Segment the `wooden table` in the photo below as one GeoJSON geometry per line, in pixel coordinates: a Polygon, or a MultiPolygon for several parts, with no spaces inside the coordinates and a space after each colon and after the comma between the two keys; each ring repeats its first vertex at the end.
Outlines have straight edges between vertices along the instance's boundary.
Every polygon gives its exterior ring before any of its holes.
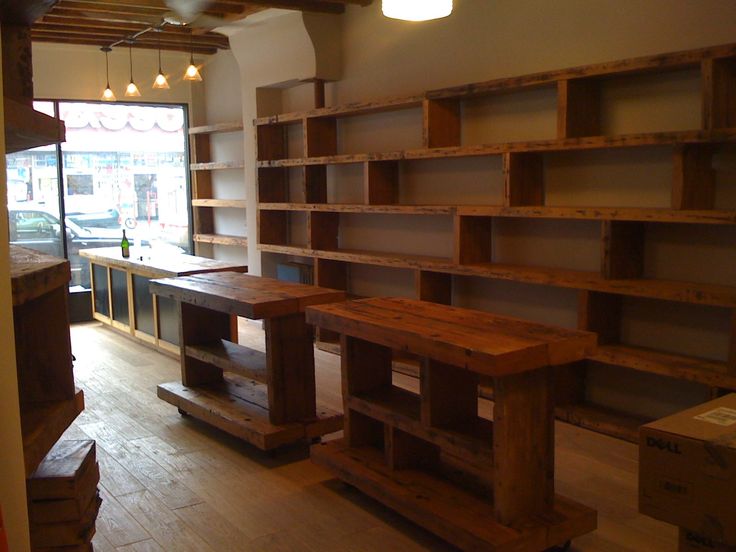
{"type": "Polygon", "coordinates": [[[554,394],[551,366],[578,361],[595,347],[595,334],[568,330],[475,311],[407,299],[374,298],[307,308],[307,322],[341,334],[345,439],[312,447],[312,460],[332,470],[337,476],[443,538],[464,550],[544,550],[596,529],[596,511],[554,494],[554,394]],[[392,385],[392,349],[421,357],[419,395],[392,385]],[[492,378],[495,399],[493,422],[479,417],[477,397],[479,377],[492,378]]]}
{"type": "Polygon", "coordinates": [[[342,429],[342,414],[316,404],[313,341],[313,328],[305,322],[304,310],[307,306],[343,300],[345,292],[235,273],[212,273],[171,279],[153,280],[150,285],[151,293],[179,301],[181,325],[181,357],[182,381],[158,385],[158,396],[187,413],[247,441],[265,451],[287,444],[311,439],[342,429]],[[266,354],[228,341],[230,315],[265,320],[266,354]]]}
{"type": "MultiPolygon", "coordinates": [[[[119,246],[81,250],[80,255],[89,259],[92,288],[93,318],[145,344],[154,346],[157,350],[172,355],[179,354],[178,320],[175,303],[171,300],[151,295],[149,291],[150,279],[182,276],[210,272],[228,271],[247,272],[247,266],[241,263],[227,262],[178,253],[160,253],[154,249],[133,247],[129,258],[123,258],[119,246]]],[[[233,335],[236,335],[236,318],[232,317],[233,335]]]]}

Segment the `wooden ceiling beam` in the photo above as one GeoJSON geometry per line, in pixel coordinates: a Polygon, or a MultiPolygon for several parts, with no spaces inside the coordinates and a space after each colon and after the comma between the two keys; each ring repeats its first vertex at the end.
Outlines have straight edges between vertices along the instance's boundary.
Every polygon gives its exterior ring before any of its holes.
{"type": "MultiPolygon", "coordinates": [[[[44,34],[48,35],[76,37],[102,38],[102,44],[123,40],[120,33],[115,31],[102,29],[90,29],[86,31],[82,31],[76,30],[72,32],[66,31],[60,31],[52,29],[37,29],[32,29],[32,36],[44,34]]],[[[196,39],[190,41],[189,35],[184,36],[180,35],[169,35],[160,36],[160,42],[162,47],[174,44],[182,44],[187,46],[191,43],[195,46],[210,48],[229,48],[227,38],[221,37],[214,39],[207,37],[196,37],[196,39]]],[[[149,32],[139,36],[133,41],[133,45],[141,43],[153,47],[158,47],[160,33],[149,32]]]]}
{"type": "Polygon", "coordinates": [[[322,13],[326,13],[339,14],[344,13],[345,5],[340,2],[316,0],[258,0],[247,3],[254,5],[271,8],[289,9],[294,10],[322,13]]]}
{"type": "MultiPolygon", "coordinates": [[[[62,32],[67,31],[76,33],[79,32],[93,32],[97,30],[103,30],[116,31],[125,34],[130,34],[151,28],[151,26],[134,22],[126,23],[117,23],[80,19],[70,19],[56,18],[52,16],[47,16],[41,21],[36,23],[33,28],[38,29],[53,30],[62,32]]],[[[151,30],[154,35],[169,36],[167,35],[189,37],[191,33],[190,28],[179,27],[172,25],[165,25],[159,30],[151,30]]],[[[227,42],[227,39],[219,33],[205,32],[195,36],[203,38],[209,38],[215,41],[227,42]]]]}
{"type": "MultiPolygon", "coordinates": [[[[61,7],[68,7],[68,5],[75,5],[77,9],[114,11],[131,10],[155,10],[161,13],[173,11],[164,0],[63,0],[60,4],[61,7]]],[[[210,14],[237,13],[240,6],[249,3],[245,0],[241,1],[223,0],[214,0],[207,5],[203,12],[210,14]]]]}
{"type": "MultiPolygon", "coordinates": [[[[107,37],[103,36],[95,37],[73,37],[67,34],[62,34],[43,31],[32,31],[31,35],[33,41],[42,42],[51,42],[69,44],[89,45],[99,47],[113,42],[116,38],[112,36],[107,37]]],[[[162,43],[162,50],[173,51],[190,52],[190,47],[189,43],[172,42],[162,43]]],[[[191,48],[194,54],[205,55],[210,55],[215,54],[219,49],[215,46],[206,46],[195,44],[191,48]]],[[[130,46],[136,49],[149,49],[154,50],[158,48],[158,41],[149,42],[140,40],[130,46]]]]}

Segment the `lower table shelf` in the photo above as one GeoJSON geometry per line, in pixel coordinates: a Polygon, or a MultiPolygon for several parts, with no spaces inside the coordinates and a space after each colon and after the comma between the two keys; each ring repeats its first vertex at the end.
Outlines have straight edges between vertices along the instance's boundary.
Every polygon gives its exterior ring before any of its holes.
{"type": "Polygon", "coordinates": [[[412,469],[392,470],[386,465],[381,450],[369,447],[347,447],[342,440],[312,446],[311,457],[314,462],[327,468],[343,480],[411,520],[464,550],[514,551],[539,550],[562,544],[571,539],[594,530],[597,525],[597,515],[593,509],[556,495],[554,511],[546,515],[532,517],[517,527],[508,527],[495,522],[493,504],[464,489],[431,474],[412,469]]]}
{"type": "Polygon", "coordinates": [[[269,450],[301,440],[310,440],[342,429],[343,419],[342,414],[318,404],[316,418],[282,425],[274,425],[269,422],[267,389],[266,385],[232,374],[223,374],[223,381],[195,387],[186,387],[180,382],[170,382],[159,385],[157,391],[158,397],[192,416],[246,441],[263,450],[269,450]]]}

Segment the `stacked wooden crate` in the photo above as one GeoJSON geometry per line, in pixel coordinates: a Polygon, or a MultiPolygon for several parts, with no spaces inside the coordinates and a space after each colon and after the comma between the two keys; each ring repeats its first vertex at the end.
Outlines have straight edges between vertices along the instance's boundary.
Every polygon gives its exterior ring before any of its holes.
{"type": "Polygon", "coordinates": [[[99,468],[96,458],[95,442],[91,440],[64,440],[58,442],[27,481],[27,488],[31,543],[34,551],[39,552],[49,550],[78,551],[92,551],[91,541],[95,531],[95,523],[101,502],[97,487],[100,475],[99,468]]]}

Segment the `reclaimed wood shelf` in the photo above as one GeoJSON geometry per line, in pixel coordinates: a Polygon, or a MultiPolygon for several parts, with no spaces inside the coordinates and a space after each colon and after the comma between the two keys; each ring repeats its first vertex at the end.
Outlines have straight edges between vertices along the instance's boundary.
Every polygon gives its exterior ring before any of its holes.
{"type": "Polygon", "coordinates": [[[205,125],[192,127],[189,128],[189,135],[210,134],[217,133],[238,132],[243,130],[243,126],[242,122],[226,122],[209,125],[205,125]]]}
{"type": "Polygon", "coordinates": [[[247,247],[248,243],[248,239],[246,236],[242,236],[219,234],[193,234],[193,241],[196,243],[203,243],[247,247]]]}
{"type": "MultiPolygon", "coordinates": [[[[151,295],[148,288],[151,279],[224,271],[247,272],[247,266],[243,264],[200,257],[178,253],[165,253],[149,248],[132,247],[130,258],[123,258],[119,247],[80,250],[80,255],[89,260],[92,292],[93,318],[134,340],[171,356],[179,356],[179,319],[174,303],[167,299],[151,295]]],[[[232,318],[233,329],[238,322],[232,318]]]]}
{"type": "Polygon", "coordinates": [[[342,300],[345,292],[235,273],[213,273],[151,281],[151,292],[178,302],[181,314],[180,326],[182,381],[158,385],[158,397],[189,414],[265,450],[270,450],[292,443],[305,442],[342,429],[342,415],[316,403],[314,367],[313,330],[304,320],[304,309],[310,305],[342,300]],[[264,320],[266,343],[265,354],[229,341],[231,315],[264,320]]]}
{"type": "MultiPolygon", "coordinates": [[[[563,378],[566,397],[579,408],[563,418],[614,434],[632,436],[635,418],[584,402],[587,370],[603,366],[636,370],[709,387],[700,391],[714,395],[732,387],[736,376],[736,287],[728,282],[674,280],[649,276],[656,268],[647,250],[650,235],[668,233],[672,224],[733,226],[736,222],[736,208],[716,208],[716,154],[732,151],[736,137],[736,44],[635,58],[459,85],[411,96],[317,108],[256,119],[259,250],[264,253],[312,259],[316,284],[348,290],[352,265],[371,265],[412,271],[415,298],[451,304],[456,283],[467,276],[578,290],[578,328],[598,332],[606,349],[563,378]],[[565,159],[586,158],[581,152],[616,150],[624,148],[647,148],[654,155],[670,155],[672,175],[669,203],[655,207],[608,205],[593,206],[551,205],[546,195],[547,160],[564,151],[565,159]],[[666,351],[644,352],[621,342],[622,300],[627,297],[653,299],[726,310],[728,350],[713,353],[719,362],[691,359],[666,351]],[[600,270],[586,271],[540,266],[531,257],[524,266],[497,263],[492,245],[499,218],[553,221],[590,221],[600,226],[600,270]],[[683,117],[682,127],[642,128],[643,132],[610,131],[606,126],[605,112],[619,101],[604,94],[607,86],[674,73],[700,83],[699,128],[693,128],[692,117],[683,117]],[[478,205],[426,205],[402,203],[406,161],[501,156],[503,197],[478,198],[478,205]],[[419,215],[451,217],[454,241],[451,258],[342,247],[344,215],[419,215]],[[542,88],[556,97],[557,132],[534,139],[474,144],[475,132],[463,132],[463,124],[474,116],[475,99],[542,88]],[[347,152],[352,125],[341,126],[341,120],[395,111],[417,111],[419,143],[407,149],[347,152]],[[336,174],[328,166],[362,164],[362,203],[331,203],[336,174]],[[290,137],[301,131],[301,150],[294,150],[290,137]],[[661,227],[650,233],[651,224],[661,227]]],[[[320,342],[335,342],[329,330],[319,330],[320,342]]],[[[420,191],[410,198],[421,203],[420,191]]]]}
{"type": "Polygon", "coordinates": [[[50,144],[65,142],[65,126],[63,121],[35,110],[32,106],[20,102],[6,96],[3,98],[4,106],[5,140],[6,153],[12,153],[50,144]]]}
{"type": "Polygon", "coordinates": [[[588,332],[573,331],[455,307],[405,299],[375,298],[307,307],[307,322],[341,334],[345,438],[312,447],[312,459],[350,484],[456,546],[466,550],[544,550],[596,529],[596,511],[554,494],[554,398],[552,366],[581,360],[595,348],[595,336],[588,332]],[[392,349],[398,349],[422,357],[419,395],[392,386],[392,349]],[[478,385],[480,376],[494,378],[494,422],[478,418],[478,385]]]}
{"type": "Polygon", "coordinates": [[[244,163],[240,161],[222,161],[218,162],[209,162],[191,163],[189,168],[193,171],[200,171],[223,170],[244,168],[244,163]]]}
{"type": "Polygon", "coordinates": [[[227,208],[231,208],[246,209],[246,200],[242,199],[193,199],[191,203],[193,207],[227,208]]]}

